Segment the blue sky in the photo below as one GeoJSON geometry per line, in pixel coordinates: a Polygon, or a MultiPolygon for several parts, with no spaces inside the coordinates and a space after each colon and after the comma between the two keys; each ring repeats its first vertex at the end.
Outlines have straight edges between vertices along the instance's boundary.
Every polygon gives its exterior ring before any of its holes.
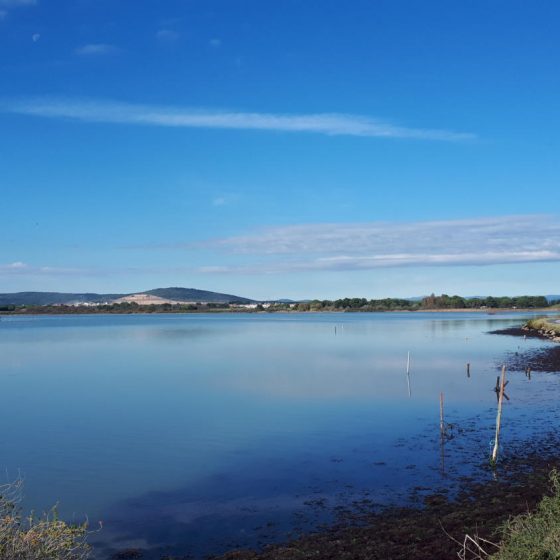
{"type": "Polygon", "coordinates": [[[560,39],[557,32],[560,10],[558,2],[468,1],[225,1],[0,0],[0,291],[36,290],[129,292],[174,285],[229,292],[256,298],[307,298],[410,296],[433,292],[484,294],[559,293],[560,221],[558,210],[560,91],[560,39]]]}

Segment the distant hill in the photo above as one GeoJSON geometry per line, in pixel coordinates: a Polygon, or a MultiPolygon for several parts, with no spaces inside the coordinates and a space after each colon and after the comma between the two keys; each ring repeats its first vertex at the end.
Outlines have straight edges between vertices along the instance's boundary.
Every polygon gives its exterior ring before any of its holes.
{"type": "Polygon", "coordinates": [[[253,303],[253,300],[233,295],[195,289],[175,287],[161,288],[143,292],[116,294],[78,293],[38,292],[0,293],[0,305],[45,305],[112,302],[118,299],[139,294],[147,294],[168,300],[189,302],[212,303],[253,303]]]}
{"type": "Polygon", "coordinates": [[[160,288],[147,291],[142,293],[148,294],[166,299],[175,301],[194,302],[223,303],[253,303],[254,300],[233,295],[189,288],[173,287],[168,288],[160,288]]]}
{"type": "Polygon", "coordinates": [[[546,298],[549,302],[556,301],[560,301],[560,295],[547,295],[546,298]]]}

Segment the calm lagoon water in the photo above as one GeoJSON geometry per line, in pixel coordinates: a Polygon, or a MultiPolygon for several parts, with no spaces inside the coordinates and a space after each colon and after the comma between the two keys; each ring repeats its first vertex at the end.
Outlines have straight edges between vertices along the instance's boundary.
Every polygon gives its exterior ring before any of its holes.
{"type": "MultiPolygon", "coordinates": [[[[351,507],[364,498],[378,504],[405,502],[414,486],[441,487],[468,473],[487,458],[495,415],[496,395],[491,391],[503,356],[549,343],[487,334],[491,330],[519,324],[528,316],[519,314],[493,315],[461,313],[367,314],[77,316],[3,317],[0,323],[0,378],[3,399],[0,409],[0,467],[6,479],[25,477],[25,506],[39,510],[58,504],[63,517],[104,522],[104,529],[94,536],[100,558],[110,557],[116,548],[147,547],[155,559],[164,552],[201,555],[239,546],[252,546],[283,539],[331,520],[337,506],[351,507]],[[447,420],[455,425],[442,467],[438,436],[440,391],[444,392],[447,420]],[[405,371],[408,350],[411,355],[410,396],[405,371]],[[471,377],[466,376],[466,362],[471,364],[471,377]]],[[[521,373],[511,373],[504,419],[504,443],[527,439],[559,424],[556,409],[559,389],[555,374],[534,374],[531,382],[521,373]]]]}

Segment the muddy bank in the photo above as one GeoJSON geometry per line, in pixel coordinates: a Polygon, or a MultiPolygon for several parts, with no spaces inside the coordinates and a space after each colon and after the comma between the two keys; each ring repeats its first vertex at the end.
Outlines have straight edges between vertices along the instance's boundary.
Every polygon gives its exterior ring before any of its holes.
{"type": "Polygon", "coordinates": [[[508,369],[514,371],[521,371],[525,372],[529,367],[532,372],[539,372],[560,373],[560,345],[556,346],[539,349],[536,349],[523,352],[510,353],[506,355],[505,364],[508,369]]]}
{"type": "Polygon", "coordinates": [[[306,536],[283,545],[267,547],[261,551],[234,551],[214,559],[223,560],[296,560],[300,559],[331,560],[446,560],[456,557],[459,547],[453,539],[463,542],[465,534],[476,534],[497,543],[500,539],[500,527],[512,516],[534,509],[542,497],[550,492],[549,473],[551,469],[560,467],[560,457],[551,453],[560,442],[553,436],[546,440],[546,448],[541,447],[538,455],[536,450],[520,457],[513,452],[501,462],[495,472],[495,480],[483,484],[465,479],[457,498],[451,501],[442,493],[433,494],[424,498],[422,505],[416,508],[404,507],[388,509],[380,513],[359,513],[347,516],[343,522],[322,532],[306,536]]]}
{"type": "Polygon", "coordinates": [[[489,334],[505,335],[521,337],[528,338],[535,338],[545,340],[549,339],[538,331],[534,330],[530,330],[521,326],[518,327],[512,327],[508,328],[489,331],[489,334]]]}
{"type": "MultiPolygon", "coordinates": [[[[534,372],[560,372],[560,344],[546,347],[517,352],[508,353],[505,357],[504,363],[509,370],[525,372],[529,368],[534,372]]],[[[488,334],[506,335],[527,338],[536,338],[545,341],[551,341],[556,342],[555,337],[540,330],[530,329],[526,327],[514,327],[492,331],[488,334]]]]}

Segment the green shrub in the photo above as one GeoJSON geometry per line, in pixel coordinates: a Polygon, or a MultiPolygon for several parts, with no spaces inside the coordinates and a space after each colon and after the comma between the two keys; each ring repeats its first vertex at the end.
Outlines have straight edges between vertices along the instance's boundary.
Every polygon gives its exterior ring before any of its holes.
{"type": "Polygon", "coordinates": [[[503,529],[503,533],[499,551],[490,557],[493,560],[560,560],[560,479],[557,471],[552,471],[551,476],[553,494],[543,498],[535,512],[515,517],[508,522],[503,529]]]}

